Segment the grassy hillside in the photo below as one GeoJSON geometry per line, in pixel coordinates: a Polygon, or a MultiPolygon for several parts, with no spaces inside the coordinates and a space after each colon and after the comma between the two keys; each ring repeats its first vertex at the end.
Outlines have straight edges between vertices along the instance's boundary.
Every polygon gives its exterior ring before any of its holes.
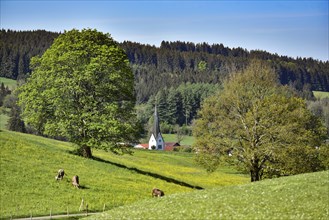
{"type": "Polygon", "coordinates": [[[0,130],[6,129],[6,125],[9,118],[10,117],[6,115],[1,113],[1,107],[0,110],[0,130]]]}
{"type": "Polygon", "coordinates": [[[329,92],[317,91],[313,91],[314,96],[318,99],[327,98],[329,98],[329,92]]]}
{"type": "Polygon", "coordinates": [[[136,150],[133,156],[127,155],[120,156],[111,154],[105,154],[101,151],[93,153],[96,156],[112,162],[123,164],[128,167],[152,173],[164,175],[163,176],[187,183],[194,186],[198,186],[204,188],[211,188],[221,186],[236,184],[248,183],[250,180],[249,176],[242,174],[231,168],[227,167],[222,167],[213,173],[208,173],[202,168],[196,165],[193,154],[189,153],[173,152],[152,151],[146,150],[136,150]]]}
{"type": "MultiPolygon", "coordinates": [[[[184,136],[182,142],[181,140],[180,145],[187,145],[192,146],[194,142],[194,137],[190,136],[184,136]]],[[[166,142],[177,142],[177,138],[176,136],[178,135],[174,134],[163,134],[163,137],[166,142]]]]}
{"type": "Polygon", "coordinates": [[[94,155],[100,160],[91,160],[82,158],[69,153],[74,149],[70,143],[63,142],[35,136],[7,131],[1,131],[0,136],[0,174],[1,178],[0,185],[0,218],[27,216],[49,215],[50,211],[54,214],[65,213],[77,213],[82,199],[88,204],[90,211],[102,211],[105,203],[106,210],[119,206],[125,205],[150,198],[152,188],[157,187],[163,189],[167,195],[195,191],[191,188],[187,187],[147,175],[147,172],[154,173],[187,182],[191,184],[213,187],[219,185],[236,184],[248,182],[248,178],[242,175],[237,175],[234,170],[227,168],[210,175],[201,169],[196,167],[190,154],[177,153],[173,154],[150,151],[136,151],[134,156],[126,155],[122,157],[101,151],[93,150],[94,155]],[[82,189],[76,189],[71,186],[70,180],[73,175],[79,175],[82,189]],[[56,181],[54,177],[59,168],[64,168],[67,174],[62,181],[56,181]],[[190,182],[188,176],[194,176],[190,182]],[[114,164],[124,164],[121,167],[114,164]],[[130,168],[122,168],[125,166],[130,168]],[[218,178],[222,176],[226,178],[218,178]]]}
{"type": "Polygon", "coordinates": [[[58,213],[66,213],[68,208],[70,213],[77,212],[82,198],[89,204],[89,209],[92,211],[102,210],[105,203],[107,209],[126,204],[150,197],[150,193],[153,187],[165,188],[168,194],[191,191],[192,189],[147,176],[106,163],[82,158],[69,153],[72,148],[70,144],[29,135],[5,131],[0,133],[0,148],[1,152],[0,161],[1,171],[0,192],[1,204],[0,218],[12,216],[29,216],[32,211],[33,216],[40,215],[49,215],[51,209],[53,214],[58,213]],[[83,189],[76,189],[71,186],[70,179],[73,175],[78,175],[83,189]],[[54,177],[59,168],[64,168],[67,174],[63,181],[56,181],[54,177]]]}
{"type": "Polygon", "coordinates": [[[90,217],[87,219],[174,219],[272,219],[328,219],[329,215],[329,171],[316,173],[306,174],[258,182],[237,186],[231,186],[181,194],[175,194],[159,198],[150,199],[127,206],[119,207],[105,213],[90,217]]]}
{"type": "MultiPolygon", "coordinates": [[[[17,86],[17,84],[16,80],[8,79],[9,78],[0,77],[0,84],[3,83],[6,87],[7,85],[12,92],[17,86]]],[[[7,122],[9,117],[7,115],[3,113],[2,108],[1,106],[0,108],[0,130],[5,129],[6,127],[7,122]]]]}
{"type": "Polygon", "coordinates": [[[9,90],[13,90],[17,87],[17,83],[16,80],[8,79],[9,78],[0,77],[0,84],[3,83],[4,83],[4,85],[9,87],[11,89],[9,90]]]}

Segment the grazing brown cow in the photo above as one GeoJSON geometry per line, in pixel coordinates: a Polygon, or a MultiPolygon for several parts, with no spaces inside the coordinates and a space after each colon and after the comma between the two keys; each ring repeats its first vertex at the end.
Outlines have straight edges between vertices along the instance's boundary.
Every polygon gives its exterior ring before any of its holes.
{"type": "Polygon", "coordinates": [[[160,197],[164,196],[164,192],[162,190],[155,188],[152,190],[152,197],[160,197]]]}
{"type": "Polygon", "coordinates": [[[62,180],[65,174],[64,170],[63,169],[59,169],[58,172],[58,173],[55,177],[56,180],[62,180]]]}
{"type": "Polygon", "coordinates": [[[80,187],[79,182],[79,177],[75,175],[75,176],[72,177],[72,185],[75,187],[79,188],[80,187]]]}

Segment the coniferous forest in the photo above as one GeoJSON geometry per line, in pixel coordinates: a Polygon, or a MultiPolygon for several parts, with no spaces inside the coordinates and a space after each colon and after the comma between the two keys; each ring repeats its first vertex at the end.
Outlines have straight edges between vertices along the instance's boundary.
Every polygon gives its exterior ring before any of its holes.
{"type": "MultiPolygon", "coordinates": [[[[201,43],[197,44],[189,42],[171,42],[163,41],[159,47],[151,46],[133,42],[126,41],[120,44],[127,54],[135,75],[135,79],[137,99],[137,103],[143,103],[147,101],[151,95],[156,93],[163,88],[177,87],[183,83],[208,83],[213,84],[220,83],[227,74],[233,71],[243,68],[250,60],[255,58],[259,59],[266,60],[272,64],[278,72],[281,84],[289,84],[300,91],[305,90],[329,91],[329,61],[325,62],[308,58],[292,58],[259,50],[253,50],[249,51],[240,47],[236,48],[232,48],[226,47],[222,44],[216,44],[210,45],[206,43],[201,43]]],[[[54,40],[60,33],[49,32],[44,30],[30,31],[15,31],[2,29],[0,33],[0,57],[1,63],[0,76],[13,79],[25,78],[31,71],[29,64],[31,57],[36,56],[41,56],[46,49],[50,47],[54,40]]]]}
{"type": "MultiPolygon", "coordinates": [[[[281,84],[292,86],[303,98],[312,99],[312,90],[323,91],[329,91],[329,61],[321,61],[310,58],[293,58],[270,53],[260,50],[253,50],[249,51],[240,47],[236,48],[230,48],[220,44],[197,43],[176,41],[172,42],[163,41],[159,47],[126,41],[119,44],[125,50],[135,77],[135,90],[137,104],[144,108],[138,108],[141,122],[147,123],[150,113],[154,111],[151,106],[156,102],[161,107],[159,111],[160,116],[164,122],[170,124],[187,125],[191,123],[203,99],[217,89],[228,74],[243,68],[253,59],[267,60],[277,72],[281,84]]],[[[61,34],[43,30],[29,31],[15,31],[2,29],[0,33],[0,59],[1,63],[0,76],[17,80],[25,80],[31,72],[30,65],[30,59],[34,56],[41,56],[52,44],[54,39],[61,34]]]]}

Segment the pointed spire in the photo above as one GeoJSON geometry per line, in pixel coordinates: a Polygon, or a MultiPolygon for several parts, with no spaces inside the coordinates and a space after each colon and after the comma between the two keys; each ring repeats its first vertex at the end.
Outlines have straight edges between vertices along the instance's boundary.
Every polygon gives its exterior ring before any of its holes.
{"type": "Polygon", "coordinates": [[[155,104],[154,117],[154,122],[153,129],[153,133],[155,137],[156,139],[159,134],[160,132],[159,118],[157,112],[157,107],[155,104]]]}

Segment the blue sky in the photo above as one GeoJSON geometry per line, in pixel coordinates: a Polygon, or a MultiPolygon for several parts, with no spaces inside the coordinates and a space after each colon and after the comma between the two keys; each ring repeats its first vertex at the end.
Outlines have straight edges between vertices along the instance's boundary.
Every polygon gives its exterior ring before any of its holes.
{"type": "Polygon", "coordinates": [[[278,54],[293,57],[308,57],[328,61],[328,0],[271,0],[250,0],[230,1],[226,0],[200,1],[196,0],[190,1],[160,1],[126,0],[116,1],[112,0],[90,1],[69,1],[59,0],[55,1],[1,0],[1,28],[17,30],[29,30],[44,29],[50,31],[62,32],[69,29],[95,28],[100,31],[110,33],[114,39],[120,42],[127,40],[159,46],[162,40],[171,41],[177,40],[198,43],[202,42],[215,43],[222,43],[226,46],[233,47],[241,47],[250,50],[259,49],[278,54]]]}

